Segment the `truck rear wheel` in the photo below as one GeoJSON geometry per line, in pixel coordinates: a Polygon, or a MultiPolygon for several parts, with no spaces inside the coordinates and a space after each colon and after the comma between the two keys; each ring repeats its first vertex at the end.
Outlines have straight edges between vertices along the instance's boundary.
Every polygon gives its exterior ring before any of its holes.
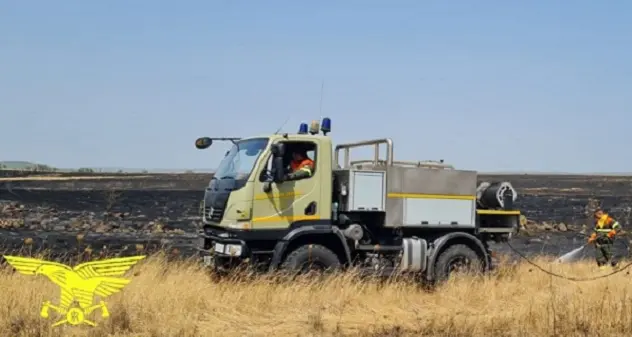
{"type": "Polygon", "coordinates": [[[288,254],[281,266],[282,270],[290,271],[294,273],[305,274],[311,272],[315,272],[319,274],[324,272],[338,270],[341,265],[337,255],[332,251],[324,246],[316,244],[308,244],[299,247],[288,254]]]}
{"type": "Polygon", "coordinates": [[[435,276],[435,280],[438,282],[446,281],[451,275],[462,272],[469,273],[476,273],[482,271],[482,262],[477,253],[466,245],[458,244],[449,247],[444,251],[441,254],[436,261],[434,270],[435,276]]]}

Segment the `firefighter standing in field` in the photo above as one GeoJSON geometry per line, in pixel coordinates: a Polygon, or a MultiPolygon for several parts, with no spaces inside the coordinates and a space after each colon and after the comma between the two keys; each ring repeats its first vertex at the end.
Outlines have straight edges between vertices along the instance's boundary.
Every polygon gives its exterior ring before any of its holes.
{"type": "Polygon", "coordinates": [[[307,155],[306,151],[303,149],[297,149],[292,152],[292,160],[290,164],[290,172],[286,176],[286,180],[298,180],[311,177],[313,173],[314,167],[314,163],[307,155]]]}
{"type": "Polygon", "coordinates": [[[594,217],[596,222],[594,230],[587,243],[595,243],[597,265],[602,269],[606,268],[608,263],[615,267],[616,262],[612,261],[612,250],[615,235],[620,231],[620,224],[601,209],[597,209],[594,213],[594,217]]]}

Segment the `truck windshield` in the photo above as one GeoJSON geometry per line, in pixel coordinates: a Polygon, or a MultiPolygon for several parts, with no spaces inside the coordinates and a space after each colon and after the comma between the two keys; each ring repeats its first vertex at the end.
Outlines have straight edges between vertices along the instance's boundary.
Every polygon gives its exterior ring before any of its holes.
{"type": "Polygon", "coordinates": [[[268,138],[255,138],[236,142],[226,154],[214,174],[214,178],[219,179],[244,179],[249,176],[260,154],[266,147],[268,142],[268,138]]]}

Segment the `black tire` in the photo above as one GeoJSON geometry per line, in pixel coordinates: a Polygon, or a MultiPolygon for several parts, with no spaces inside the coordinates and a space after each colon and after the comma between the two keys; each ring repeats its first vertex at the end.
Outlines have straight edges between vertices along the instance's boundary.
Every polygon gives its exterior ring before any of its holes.
{"type": "Polygon", "coordinates": [[[443,282],[449,279],[450,275],[455,271],[453,267],[460,267],[458,271],[473,273],[483,272],[483,263],[480,256],[473,250],[466,245],[462,244],[458,244],[449,247],[440,254],[435,264],[434,271],[434,278],[436,282],[443,282]]]}
{"type": "Polygon", "coordinates": [[[293,274],[305,274],[311,272],[315,272],[319,274],[334,271],[339,269],[341,265],[339,258],[334,252],[324,246],[316,244],[308,244],[299,247],[288,254],[281,266],[281,270],[287,271],[293,274]]]}

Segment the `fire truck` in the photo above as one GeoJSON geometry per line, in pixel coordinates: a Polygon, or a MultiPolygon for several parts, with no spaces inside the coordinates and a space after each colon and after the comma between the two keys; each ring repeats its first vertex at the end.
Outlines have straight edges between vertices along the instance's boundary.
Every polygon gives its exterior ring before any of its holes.
{"type": "Polygon", "coordinates": [[[265,272],[282,270],[294,273],[319,272],[352,268],[373,274],[416,273],[427,281],[444,281],[455,272],[486,272],[492,269],[492,253],[489,243],[508,241],[519,229],[520,211],[514,207],[517,193],[508,181],[478,182],[478,172],[458,169],[441,161],[425,161],[411,162],[394,160],[394,144],[391,138],[378,139],[334,145],[330,136],[331,119],[300,124],[297,134],[284,133],[243,138],[220,138],[202,137],[194,141],[197,149],[207,149],[216,141],[231,141],[232,145],[219,164],[206,188],[201,205],[202,227],[200,231],[202,262],[214,270],[228,272],[243,264],[265,272]],[[296,179],[289,174],[290,164],[296,154],[306,156],[314,163],[310,175],[296,179]],[[369,147],[373,159],[350,161],[350,150],[369,147]]]}

